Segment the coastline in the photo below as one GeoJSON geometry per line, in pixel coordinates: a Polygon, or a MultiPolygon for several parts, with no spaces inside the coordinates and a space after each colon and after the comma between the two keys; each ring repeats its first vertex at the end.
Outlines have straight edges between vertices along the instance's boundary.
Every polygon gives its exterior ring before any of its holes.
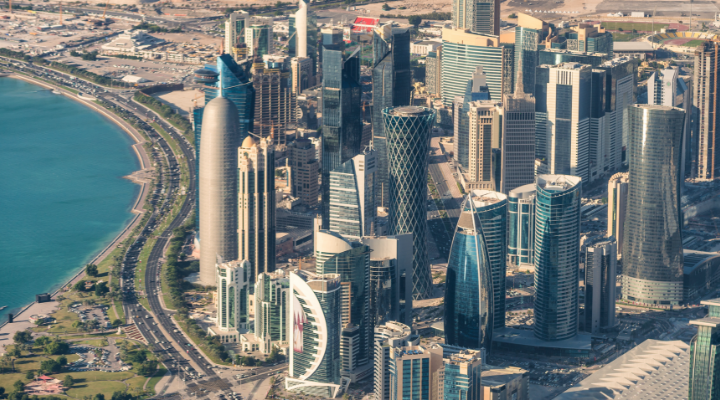
{"type": "MultiPolygon", "coordinates": [[[[151,164],[143,145],[146,142],[140,133],[127,123],[103,108],[91,103],[91,100],[81,98],[59,86],[52,85],[40,80],[13,72],[3,77],[18,79],[43,88],[59,91],[61,95],[74,100],[97,112],[121,128],[135,142],[132,147],[140,163],[140,171],[147,171],[151,164]]],[[[135,215],[119,233],[87,263],[96,264],[102,262],[120,242],[122,242],[139,223],[145,211],[143,207],[150,190],[151,184],[130,180],[141,187],[137,197],[131,208],[130,212],[135,215]]],[[[78,272],[52,292],[50,297],[54,300],[63,288],[73,284],[85,276],[85,267],[80,267],[78,272]]],[[[39,304],[35,301],[31,302],[12,316],[16,320],[34,306],[39,304]]],[[[0,330],[8,324],[7,320],[0,323],[0,330]]]]}

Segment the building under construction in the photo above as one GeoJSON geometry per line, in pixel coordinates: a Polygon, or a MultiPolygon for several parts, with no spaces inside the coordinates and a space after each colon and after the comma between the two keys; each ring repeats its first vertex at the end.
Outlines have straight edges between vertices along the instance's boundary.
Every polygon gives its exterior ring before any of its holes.
{"type": "Polygon", "coordinates": [[[273,145],[286,145],[286,131],[289,124],[295,124],[296,97],[292,92],[292,87],[289,58],[284,56],[266,56],[263,62],[256,58],[253,68],[253,86],[255,90],[255,107],[254,134],[264,138],[273,135],[273,145]]]}

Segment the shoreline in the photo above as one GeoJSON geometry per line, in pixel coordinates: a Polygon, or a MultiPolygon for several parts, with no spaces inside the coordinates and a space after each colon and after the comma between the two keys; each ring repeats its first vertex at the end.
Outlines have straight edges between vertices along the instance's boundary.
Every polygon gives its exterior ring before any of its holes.
{"type": "MultiPolygon", "coordinates": [[[[138,159],[140,166],[140,170],[133,172],[146,171],[151,164],[143,146],[146,142],[140,133],[124,121],[113,115],[108,110],[91,103],[92,100],[83,99],[62,87],[53,85],[15,72],[12,72],[3,77],[18,79],[28,83],[48,89],[59,91],[61,95],[76,101],[97,112],[116,125],[130,137],[135,143],[131,145],[138,159]]],[[[92,257],[88,263],[96,264],[101,262],[113,251],[117,244],[123,241],[138,224],[146,210],[142,209],[150,189],[150,184],[129,180],[140,186],[137,198],[131,205],[130,213],[135,215],[125,226],[108,244],[92,257]]],[[[80,280],[85,274],[85,269],[83,265],[73,276],[50,293],[53,302],[62,289],[80,280]]],[[[15,320],[38,302],[33,301],[12,315],[15,320]]],[[[0,329],[8,324],[7,320],[0,323],[0,329]]]]}

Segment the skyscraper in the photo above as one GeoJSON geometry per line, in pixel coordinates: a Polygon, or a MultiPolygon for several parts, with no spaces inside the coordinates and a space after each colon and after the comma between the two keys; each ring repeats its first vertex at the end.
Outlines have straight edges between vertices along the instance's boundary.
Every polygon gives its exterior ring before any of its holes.
{"type": "Polygon", "coordinates": [[[468,171],[470,164],[469,156],[470,152],[469,147],[470,124],[469,119],[470,107],[470,103],[474,101],[490,101],[490,93],[487,84],[487,77],[482,66],[478,66],[472,74],[470,79],[466,82],[465,93],[461,96],[455,96],[453,104],[454,116],[454,160],[459,163],[461,167],[468,171]]]}
{"type": "Polygon", "coordinates": [[[435,111],[424,107],[407,106],[382,110],[388,145],[390,201],[388,221],[388,231],[390,235],[413,233],[413,298],[424,299],[429,297],[432,291],[432,281],[427,250],[426,234],[427,230],[427,175],[429,159],[429,151],[430,131],[435,119],[435,111]]]}
{"type": "Polygon", "coordinates": [[[308,2],[304,0],[299,0],[299,7],[297,12],[289,16],[289,26],[288,53],[290,57],[309,58],[311,61],[311,69],[312,73],[310,74],[311,82],[310,86],[316,85],[315,78],[317,73],[318,61],[318,34],[317,19],[315,13],[309,10],[308,2]]]}
{"type": "Polygon", "coordinates": [[[579,258],[581,178],[575,176],[559,175],[538,175],[536,188],[535,247],[535,287],[536,293],[534,314],[535,318],[534,332],[536,337],[542,340],[552,341],[573,338],[578,332],[578,306],[579,258]]]}
{"type": "Polygon", "coordinates": [[[237,151],[238,158],[237,167],[237,174],[238,186],[237,197],[238,223],[236,227],[238,239],[238,250],[239,258],[250,262],[251,268],[249,275],[252,286],[260,273],[271,272],[275,269],[275,242],[276,238],[275,225],[275,215],[276,203],[275,199],[274,160],[274,147],[269,138],[261,139],[256,139],[252,136],[247,136],[237,151]]]}
{"type": "Polygon", "coordinates": [[[376,211],[376,183],[375,179],[377,168],[377,158],[374,150],[368,149],[359,154],[329,172],[329,203],[330,230],[336,232],[349,239],[358,239],[363,236],[374,235],[376,211]]]}
{"type": "Polygon", "coordinates": [[[539,50],[543,47],[542,43],[551,33],[550,26],[546,22],[539,19],[522,13],[518,13],[518,23],[515,29],[514,64],[514,73],[513,82],[519,81],[523,85],[522,89],[524,93],[535,94],[535,70],[539,63],[539,50]]]}
{"type": "Polygon", "coordinates": [[[283,342],[287,343],[289,331],[288,327],[293,321],[289,312],[290,300],[289,278],[280,270],[276,273],[260,273],[254,285],[254,334],[260,342],[260,351],[265,354],[269,354],[273,346],[280,347],[283,342]]]}
{"type": "Polygon", "coordinates": [[[392,321],[376,325],[374,331],[374,400],[390,400],[393,396],[393,383],[391,379],[390,369],[391,365],[390,354],[394,349],[409,346],[418,346],[420,339],[419,335],[412,334],[412,329],[408,326],[398,322],[392,321]]]}
{"type": "Polygon", "coordinates": [[[238,114],[237,108],[233,102],[222,96],[214,99],[207,104],[203,113],[204,121],[202,128],[203,145],[200,150],[198,183],[199,189],[199,227],[201,240],[200,281],[203,285],[211,286],[215,284],[215,265],[218,256],[225,260],[238,260],[237,218],[238,214],[237,204],[238,188],[237,178],[238,114]]]}
{"type": "Polygon", "coordinates": [[[319,190],[318,177],[319,171],[319,163],[316,157],[316,148],[308,139],[302,138],[298,138],[290,144],[288,148],[289,152],[288,164],[290,168],[292,195],[300,199],[302,203],[312,208],[317,206],[318,202],[319,190]]]}
{"type": "Polygon", "coordinates": [[[286,131],[288,124],[295,123],[296,109],[296,97],[292,92],[292,79],[290,75],[290,63],[286,56],[265,56],[265,63],[257,62],[253,64],[253,79],[252,83],[255,90],[255,109],[254,134],[264,138],[272,136],[274,145],[286,145],[286,131]]]}
{"type": "Polygon", "coordinates": [[[624,237],[624,233],[627,209],[627,200],[629,181],[629,174],[625,172],[623,173],[617,173],[611,177],[608,183],[608,204],[607,237],[615,237],[617,244],[617,255],[618,259],[622,258],[624,237]]]}
{"type": "Polygon", "coordinates": [[[359,48],[351,56],[345,57],[345,48],[342,39],[342,31],[337,28],[322,28],[322,35],[323,55],[322,112],[323,124],[322,129],[323,143],[322,166],[322,229],[329,229],[330,223],[330,172],[352,158],[361,153],[362,125],[359,48]]]}
{"type": "Polygon", "coordinates": [[[373,33],[373,69],[372,73],[373,87],[372,136],[373,147],[377,153],[377,192],[380,200],[377,205],[383,207],[389,207],[388,167],[387,162],[387,141],[383,123],[382,110],[388,107],[393,107],[409,105],[412,87],[412,72],[410,68],[410,34],[409,29],[392,28],[389,23],[375,29],[373,33]]]}
{"type": "Polygon", "coordinates": [[[566,30],[553,40],[552,44],[554,48],[565,49],[580,52],[591,52],[607,54],[611,59],[613,55],[613,37],[611,33],[607,31],[599,24],[592,24],[582,23],[577,26],[573,26],[568,30],[566,30]]]}
{"type": "Polygon", "coordinates": [[[441,398],[445,400],[479,400],[483,399],[483,389],[481,381],[483,361],[481,357],[481,352],[476,350],[463,350],[459,352],[450,355],[444,360],[443,388],[441,398]]]}
{"type": "Polygon", "coordinates": [[[453,0],[452,21],[453,28],[467,29],[474,33],[500,36],[500,0],[453,0]]]}
{"type": "Polygon", "coordinates": [[[248,274],[248,269],[251,267],[247,261],[232,261],[228,262],[221,262],[216,265],[217,309],[217,325],[219,329],[218,336],[220,336],[222,342],[233,342],[237,343],[238,333],[244,333],[248,327],[248,291],[249,287],[248,274]]]}
{"type": "Polygon", "coordinates": [[[690,321],[690,325],[697,326],[698,331],[691,341],[690,346],[689,391],[688,400],[720,400],[720,373],[717,366],[720,361],[720,299],[700,301],[702,305],[708,306],[709,313],[705,318],[690,321]]]}
{"type": "Polygon", "coordinates": [[[247,54],[247,49],[245,45],[245,29],[249,24],[250,17],[248,12],[240,10],[230,13],[228,17],[225,21],[225,28],[224,47],[225,51],[235,59],[245,58],[247,54]]]}
{"type": "MultiPolygon", "coordinates": [[[[698,110],[698,127],[697,142],[692,145],[698,149],[695,156],[697,165],[697,178],[715,180],[716,160],[718,156],[720,147],[717,143],[720,139],[720,133],[717,128],[720,117],[720,106],[717,101],[718,73],[718,66],[716,62],[720,53],[719,42],[711,41],[705,41],[702,46],[696,47],[695,54],[693,90],[694,90],[693,103],[698,110]]],[[[716,165],[720,165],[719,159],[716,165]]]]}
{"type": "Polygon", "coordinates": [[[535,208],[536,186],[534,182],[517,188],[510,191],[508,195],[508,260],[510,265],[521,270],[523,266],[534,266],[535,238],[535,208]]]}
{"type": "Polygon", "coordinates": [[[340,334],[342,323],[342,301],[340,275],[336,274],[321,275],[301,270],[290,272],[290,314],[293,322],[289,332],[289,369],[285,384],[286,390],[329,398],[337,397],[341,389],[340,360],[340,334]]]}
{"type": "Polygon", "coordinates": [[[602,241],[587,246],[585,256],[585,287],[584,328],[586,332],[598,333],[603,329],[615,327],[616,276],[617,272],[617,243],[613,237],[608,240],[602,241]]]}
{"type": "Polygon", "coordinates": [[[292,57],[291,62],[292,88],[293,95],[297,97],[306,89],[314,85],[313,63],[310,58],[298,57],[292,57]]]}
{"type": "Polygon", "coordinates": [[[574,63],[567,63],[556,66],[543,65],[536,69],[536,113],[543,114],[544,123],[538,122],[536,137],[536,158],[547,160],[548,171],[552,174],[564,174],[578,176],[587,181],[589,177],[589,145],[591,85],[591,66],[574,63]]]}
{"type": "Polygon", "coordinates": [[[492,340],[494,304],[492,267],[488,253],[488,247],[476,207],[484,204],[476,204],[474,196],[470,193],[464,201],[451,246],[448,262],[444,304],[445,308],[444,325],[446,344],[475,349],[483,348],[490,351],[492,340]]]}
{"type": "Polygon", "coordinates": [[[248,57],[260,57],[273,53],[273,29],[271,25],[258,24],[254,24],[245,28],[245,43],[248,48],[248,57]]]}
{"type": "Polygon", "coordinates": [[[502,137],[502,161],[500,187],[495,189],[506,194],[515,189],[528,184],[534,184],[535,136],[535,98],[530,94],[524,93],[521,85],[517,85],[515,93],[504,95],[503,100],[502,137]]]}
{"type": "Polygon", "coordinates": [[[629,145],[629,179],[623,249],[623,282],[622,293],[623,299],[633,303],[667,307],[680,304],[683,300],[683,278],[682,217],[680,207],[680,167],[682,148],[682,138],[685,114],[682,109],[665,106],[645,105],[634,105],[629,110],[630,126],[629,145]]]}
{"type": "Polygon", "coordinates": [[[394,348],[390,350],[390,358],[389,367],[391,387],[391,400],[418,399],[439,400],[438,393],[438,384],[439,372],[444,368],[443,359],[443,350],[441,346],[434,344],[429,346],[417,345],[394,348]]]}
{"type": "Polygon", "coordinates": [[[429,94],[441,94],[441,68],[442,50],[442,46],[440,46],[434,51],[430,51],[426,58],[426,76],[425,80],[426,90],[429,94]]]}
{"type": "Polygon", "coordinates": [[[500,102],[485,100],[466,103],[469,108],[468,115],[468,156],[466,190],[481,189],[494,190],[500,184],[495,179],[495,169],[493,163],[493,148],[498,148],[501,134],[502,107],[500,102]]]}

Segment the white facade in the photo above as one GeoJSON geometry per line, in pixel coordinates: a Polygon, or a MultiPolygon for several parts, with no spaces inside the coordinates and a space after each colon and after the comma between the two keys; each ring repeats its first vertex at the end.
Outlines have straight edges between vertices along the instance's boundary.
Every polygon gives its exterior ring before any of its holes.
{"type": "Polygon", "coordinates": [[[295,15],[295,25],[297,42],[296,43],[296,52],[298,57],[308,58],[307,43],[307,26],[308,8],[308,4],[303,0],[299,0],[299,8],[295,15]]]}
{"type": "Polygon", "coordinates": [[[217,296],[216,300],[217,314],[217,328],[218,332],[213,332],[221,337],[221,342],[237,342],[238,335],[246,332],[248,327],[247,302],[247,297],[249,284],[248,279],[248,271],[251,265],[246,261],[231,261],[229,262],[219,262],[216,266],[216,276],[217,296]]]}
{"type": "Polygon", "coordinates": [[[469,151],[468,176],[469,180],[467,190],[480,189],[494,190],[499,183],[494,181],[494,177],[492,165],[492,157],[493,139],[499,142],[502,114],[502,104],[498,102],[480,100],[469,102],[470,110],[468,114],[469,120],[468,153],[469,151]]]}
{"type": "Polygon", "coordinates": [[[415,54],[425,56],[427,56],[429,52],[436,51],[437,48],[443,44],[438,41],[417,41],[412,43],[411,44],[411,51],[410,49],[411,54],[415,54]]]}
{"type": "Polygon", "coordinates": [[[627,200],[629,180],[629,173],[625,172],[613,175],[608,182],[608,205],[607,236],[616,238],[617,244],[617,257],[622,259],[622,247],[624,239],[624,227],[627,209],[627,200]]]}
{"type": "Polygon", "coordinates": [[[392,392],[392,386],[390,372],[391,365],[390,358],[390,354],[393,349],[408,346],[417,346],[420,340],[419,336],[412,333],[412,329],[407,325],[397,322],[388,322],[375,327],[374,346],[374,400],[391,400],[392,392]]]}

